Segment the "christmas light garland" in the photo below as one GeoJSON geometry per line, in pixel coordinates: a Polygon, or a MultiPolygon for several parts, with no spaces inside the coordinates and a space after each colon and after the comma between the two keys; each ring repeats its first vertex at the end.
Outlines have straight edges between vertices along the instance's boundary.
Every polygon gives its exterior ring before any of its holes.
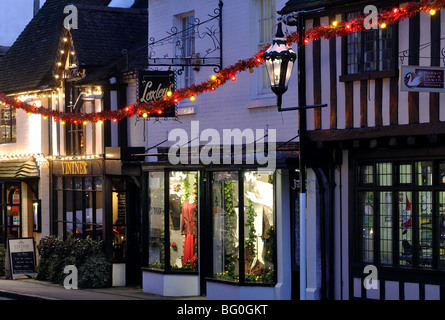
{"type": "MultiPolygon", "coordinates": [[[[53,110],[43,107],[39,107],[13,98],[5,94],[0,92],[0,101],[14,108],[24,110],[28,115],[33,114],[39,114],[45,117],[52,117],[54,121],[80,123],[86,124],[88,122],[96,123],[108,120],[116,122],[126,117],[132,117],[138,115],[146,118],[148,114],[157,113],[162,117],[162,110],[185,99],[194,100],[196,96],[214,90],[231,80],[235,82],[237,74],[247,70],[251,71],[264,63],[262,56],[267,47],[266,47],[249,59],[240,60],[236,63],[223,69],[208,80],[196,85],[170,92],[162,99],[146,103],[136,103],[117,110],[86,113],[76,113],[64,112],[53,110]]],[[[385,10],[378,14],[378,26],[382,28],[395,23],[414,16],[419,12],[428,12],[432,15],[445,7],[445,0],[423,0],[406,3],[403,7],[397,7],[391,10],[385,10]]],[[[330,39],[337,36],[342,37],[352,33],[361,32],[366,30],[364,23],[366,15],[363,15],[352,20],[343,22],[334,21],[331,25],[322,25],[314,27],[306,31],[305,44],[313,40],[330,39]]],[[[298,32],[293,32],[286,37],[289,44],[298,43],[298,32]]]]}

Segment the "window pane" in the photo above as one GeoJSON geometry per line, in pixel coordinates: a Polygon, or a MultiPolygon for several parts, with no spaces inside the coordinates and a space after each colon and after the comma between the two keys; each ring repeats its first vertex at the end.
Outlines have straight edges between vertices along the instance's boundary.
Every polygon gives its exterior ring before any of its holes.
{"type": "Polygon", "coordinates": [[[245,281],[270,282],[274,280],[274,236],[274,191],[273,174],[261,173],[251,171],[244,173],[244,244],[245,256],[244,260],[245,268],[245,281]]]}
{"type": "Polygon", "coordinates": [[[76,237],[78,237],[82,238],[83,236],[83,225],[82,227],[83,219],[83,209],[82,211],[83,205],[83,198],[82,200],[83,192],[74,192],[75,199],[75,203],[76,213],[74,220],[76,222],[75,229],[75,233],[76,237]]]}
{"type": "Polygon", "coordinates": [[[94,189],[98,191],[102,191],[103,180],[102,177],[95,177],[94,180],[94,189]]]}
{"type": "Polygon", "coordinates": [[[423,191],[418,193],[418,210],[419,232],[419,264],[423,266],[432,266],[432,192],[428,191],[423,191]]]}
{"type": "Polygon", "coordinates": [[[364,166],[360,166],[360,179],[359,183],[362,184],[372,184],[373,182],[373,165],[362,165],[364,166]]]}
{"type": "Polygon", "coordinates": [[[391,186],[392,184],[392,163],[388,162],[384,162],[382,163],[377,163],[377,169],[376,167],[377,175],[377,182],[379,186],[391,186]]]}
{"type": "Polygon", "coordinates": [[[8,143],[16,141],[16,113],[15,109],[10,107],[11,106],[5,105],[0,103],[0,143],[8,143]]]}
{"type": "Polygon", "coordinates": [[[402,184],[408,184],[412,183],[412,165],[410,164],[400,164],[399,167],[399,183],[402,184]]]}
{"type": "Polygon", "coordinates": [[[380,251],[381,251],[380,255],[381,263],[384,264],[393,264],[392,253],[392,245],[393,241],[392,230],[393,223],[392,218],[392,192],[379,192],[380,212],[380,251]]]}
{"type": "Polygon", "coordinates": [[[174,269],[197,270],[197,264],[198,254],[197,245],[198,215],[198,173],[190,171],[175,171],[170,173],[169,180],[170,178],[169,203],[170,210],[169,219],[170,245],[170,266],[174,269]]]}
{"type": "Polygon", "coordinates": [[[85,198],[85,221],[86,235],[84,236],[94,239],[93,228],[93,214],[94,216],[93,207],[93,193],[91,192],[84,192],[85,198]]]}
{"type": "Polygon", "coordinates": [[[415,163],[415,169],[416,185],[421,186],[422,186],[432,185],[432,161],[420,161],[415,163]]]}
{"type": "Polygon", "coordinates": [[[438,209],[439,219],[438,218],[439,223],[439,267],[445,267],[445,191],[441,191],[439,192],[438,193],[438,201],[437,199],[438,204],[437,211],[438,209]]]}
{"type": "Polygon", "coordinates": [[[98,240],[103,240],[103,219],[102,198],[102,192],[95,192],[96,201],[95,216],[96,229],[95,239],[98,240]]]}
{"type": "MultiPolygon", "coordinates": [[[[265,45],[270,44],[274,36],[275,32],[275,24],[276,19],[275,15],[276,11],[275,6],[276,8],[275,0],[259,0],[258,3],[258,18],[259,16],[258,25],[259,36],[258,41],[258,48],[259,50],[263,49],[265,45]]],[[[260,72],[259,87],[260,91],[269,88],[269,79],[266,67],[264,65],[260,67],[260,72]]]]}
{"type": "Polygon", "coordinates": [[[72,223],[74,218],[73,209],[73,192],[71,191],[67,191],[65,192],[66,198],[66,204],[65,202],[66,208],[65,206],[66,214],[66,222],[67,220],[66,227],[66,238],[68,239],[72,237],[73,235],[73,223],[72,223]]]}
{"type": "Polygon", "coordinates": [[[238,183],[238,173],[234,172],[218,172],[213,174],[212,197],[213,219],[213,274],[217,277],[235,280],[239,280],[239,248],[238,227],[239,205],[238,192],[239,188],[238,183]]]}
{"type": "Polygon", "coordinates": [[[84,180],[84,189],[87,190],[92,190],[92,178],[90,177],[85,177],[84,180]]]}
{"type": "Polygon", "coordinates": [[[440,162],[439,167],[439,183],[445,183],[445,162],[440,162]]]}
{"type": "Polygon", "coordinates": [[[113,225],[113,259],[122,259],[126,258],[126,240],[127,236],[126,215],[126,191],[113,191],[112,194],[112,203],[113,225]]]}
{"type": "Polygon", "coordinates": [[[360,221],[362,221],[362,242],[361,246],[362,250],[362,262],[374,262],[374,251],[373,253],[374,245],[374,196],[373,192],[359,192],[359,213],[360,221]]]}
{"type": "Polygon", "coordinates": [[[412,241],[413,237],[412,230],[412,195],[411,191],[408,192],[399,192],[398,197],[398,210],[400,226],[399,229],[399,247],[400,257],[399,255],[401,265],[412,265],[412,248],[413,244],[412,241]]]}
{"type": "Polygon", "coordinates": [[[164,172],[150,172],[148,178],[148,196],[149,206],[148,210],[149,216],[149,267],[164,268],[164,192],[164,172]]]}
{"type": "Polygon", "coordinates": [[[80,177],[76,177],[75,176],[74,181],[73,189],[80,190],[84,189],[83,188],[82,183],[82,178],[80,177]]]}
{"type": "Polygon", "coordinates": [[[63,206],[64,198],[64,191],[58,189],[57,194],[57,218],[58,222],[57,227],[57,233],[59,237],[63,237],[64,233],[64,204],[63,206]]]}

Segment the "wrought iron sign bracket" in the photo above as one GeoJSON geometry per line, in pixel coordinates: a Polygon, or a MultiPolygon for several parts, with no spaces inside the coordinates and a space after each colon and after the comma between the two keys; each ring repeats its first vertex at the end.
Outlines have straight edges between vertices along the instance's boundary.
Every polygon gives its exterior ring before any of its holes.
{"type": "Polygon", "coordinates": [[[174,26],[170,30],[165,32],[169,35],[161,39],[157,40],[153,37],[149,38],[148,51],[149,55],[148,62],[148,67],[155,70],[159,67],[167,67],[180,75],[185,67],[192,67],[194,71],[199,71],[203,67],[213,67],[215,72],[219,72],[222,68],[223,63],[222,58],[222,12],[223,2],[220,0],[217,8],[213,9],[213,14],[208,14],[209,19],[202,21],[198,18],[194,18],[193,22],[188,25],[186,29],[180,30],[174,26]],[[199,52],[193,52],[191,55],[185,54],[187,42],[197,40],[207,41],[210,44],[208,48],[199,52]],[[173,45],[173,58],[166,54],[162,56],[156,56],[156,48],[166,45],[173,45]]]}

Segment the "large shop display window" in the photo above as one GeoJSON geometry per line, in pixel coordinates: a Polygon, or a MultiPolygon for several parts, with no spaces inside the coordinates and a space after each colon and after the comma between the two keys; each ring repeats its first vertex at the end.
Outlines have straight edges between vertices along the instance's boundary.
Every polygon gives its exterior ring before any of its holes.
{"type": "Polygon", "coordinates": [[[78,177],[66,176],[64,177],[55,177],[54,186],[55,190],[54,195],[54,200],[56,204],[56,214],[57,234],[64,239],[68,239],[72,237],[84,238],[88,238],[96,240],[102,240],[103,236],[103,220],[102,197],[102,177],[78,177]]]}
{"type": "Polygon", "coordinates": [[[357,194],[357,210],[360,250],[360,260],[365,263],[372,263],[384,265],[394,265],[406,267],[429,268],[445,268],[445,160],[429,160],[425,161],[379,162],[359,164],[358,169],[357,194]]]}
{"type": "Polygon", "coordinates": [[[255,171],[246,171],[242,172],[213,172],[212,187],[213,231],[213,272],[215,279],[229,280],[241,283],[272,283],[275,279],[275,235],[274,224],[275,220],[274,201],[274,187],[273,174],[255,171]]]}
{"type": "Polygon", "coordinates": [[[150,172],[148,177],[149,207],[149,267],[169,270],[182,271],[197,271],[198,257],[198,172],[194,171],[172,171],[168,173],[167,180],[164,172],[150,172]],[[168,202],[168,213],[166,213],[166,198],[168,202]],[[165,188],[168,188],[168,193],[165,192],[165,188]]]}

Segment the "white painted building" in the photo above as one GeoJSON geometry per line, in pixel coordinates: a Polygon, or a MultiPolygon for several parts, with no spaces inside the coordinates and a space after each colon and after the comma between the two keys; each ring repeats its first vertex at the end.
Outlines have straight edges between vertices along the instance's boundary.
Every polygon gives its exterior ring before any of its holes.
{"type": "MultiPolygon", "coordinates": [[[[295,230],[295,196],[290,187],[296,177],[295,164],[288,164],[281,154],[277,163],[272,165],[270,174],[262,174],[258,171],[260,159],[258,154],[255,162],[239,164],[237,160],[255,156],[246,149],[246,139],[252,133],[255,141],[268,134],[264,139],[264,143],[276,142],[278,153],[287,148],[295,161],[298,112],[282,114],[277,111],[276,97],[270,89],[265,69],[259,67],[236,75],[236,81],[231,80],[217,89],[177,103],[177,118],[129,119],[128,129],[131,143],[137,146],[144,144],[149,155],[142,167],[148,186],[148,259],[143,270],[143,291],[164,295],[206,295],[208,299],[290,299],[298,293],[298,287],[291,281],[298,278],[298,265],[291,260],[296,259],[295,230]],[[177,258],[187,251],[187,241],[178,226],[169,224],[169,239],[165,236],[170,214],[176,214],[172,199],[178,192],[183,203],[191,191],[181,187],[196,184],[198,210],[194,230],[197,245],[193,251],[196,263],[191,266],[177,258]],[[218,154],[209,161],[197,161],[172,165],[166,157],[170,146],[184,143],[193,158],[195,147],[207,145],[242,145],[242,154],[226,150],[223,156],[228,156],[230,164],[224,163],[218,154]],[[227,225],[231,218],[224,192],[230,183],[234,188],[235,225],[227,225]],[[266,231],[260,220],[266,216],[265,210],[269,210],[274,238],[265,237],[261,232],[266,231]],[[224,141],[224,134],[238,130],[245,137],[241,143],[224,141]],[[270,201],[264,207],[248,187],[248,180],[260,196],[270,201]],[[249,225],[249,204],[253,206],[256,216],[249,225]],[[252,259],[249,242],[253,242],[254,254],[252,259]],[[266,258],[266,248],[269,244],[273,248],[267,251],[271,256],[266,258]],[[172,190],[164,195],[159,192],[168,189],[172,190]],[[234,235],[228,234],[232,227],[234,235]],[[172,250],[171,242],[176,244],[172,250]]],[[[285,5],[285,1],[265,0],[239,1],[167,1],[149,0],[149,70],[175,70],[177,89],[199,84],[208,80],[220,70],[255,55],[265,45],[270,43],[276,31],[277,11],[285,5]]],[[[317,254],[308,256],[311,270],[309,296],[315,299],[319,296],[317,254]]],[[[284,96],[283,107],[296,106],[297,97],[293,89],[284,96]]],[[[317,233],[310,232],[309,251],[313,251],[318,244],[317,233]]],[[[311,174],[309,189],[315,192],[316,186],[311,174]]],[[[180,212],[178,219],[183,220],[185,212],[180,212]]],[[[295,76],[289,86],[296,87],[295,76]]],[[[318,224],[314,219],[311,228],[318,224]]],[[[288,31],[296,31],[293,26],[288,31]]]]}
{"type": "MultiPolygon", "coordinates": [[[[410,71],[417,74],[443,72],[443,55],[445,16],[443,12],[424,7],[423,12],[414,12],[411,18],[347,36],[308,42],[306,46],[306,95],[308,104],[317,103],[329,104],[320,112],[308,111],[308,138],[313,168],[324,166],[330,191],[333,195],[332,202],[327,202],[330,218],[327,222],[332,231],[325,236],[331,243],[326,252],[327,262],[332,271],[330,279],[325,284],[328,288],[328,296],[338,299],[433,300],[443,299],[443,173],[443,143],[445,107],[443,91],[428,84],[428,78],[424,77],[424,89],[419,89],[405,74],[410,71]],[[374,280],[373,286],[364,286],[369,278],[374,280]],[[324,159],[324,164],[316,161],[316,157],[324,159]]],[[[289,1],[280,13],[291,16],[300,10],[312,12],[305,14],[307,30],[317,25],[335,25],[365,14],[365,6],[371,4],[379,11],[386,10],[394,17],[414,8],[417,2],[389,1],[374,2],[364,1],[335,1],[328,3],[324,1],[289,1]]]]}

